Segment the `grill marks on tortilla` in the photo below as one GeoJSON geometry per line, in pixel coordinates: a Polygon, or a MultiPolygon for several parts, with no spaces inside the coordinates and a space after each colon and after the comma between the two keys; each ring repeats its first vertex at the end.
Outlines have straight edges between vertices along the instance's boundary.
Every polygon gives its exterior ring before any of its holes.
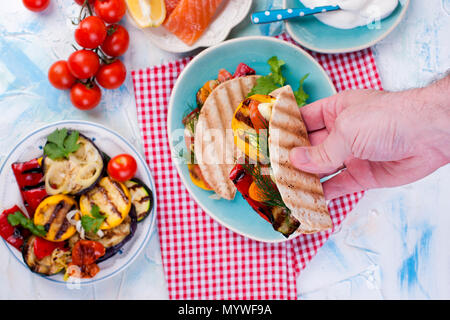
{"type": "Polygon", "coordinates": [[[298,107],[291,87],[287,86],[277,90],[271,94],[277,97],[277,101],[274,105],[269,127],[269,136],[270,160],[277,186],[285,203],[290,209],[295,218],[299,220],[301,224],[300,232],[305,233],[320,231],[332,227],[332,223],[325,200],[322,186],[317,175],[301,171],[292,166],[289,160],[289,153],[292,148],[300,146],[310,146],[307,130],[298,107]]]}
{"type": "Polygon", "coordinates": [[[234,112],[239,105],[246,97],[255,84],[258,76],[247,76],[226,81],[215,88],[205,102],[201,110],[197,124],[195,135],[195,154],[204,179],[214,190],[219,195],[223,198],[230,200],[234,198],[237,189],[229,178],[229,174],[234,165],[235,159],[241,155],[235,147],[233,135],[231,129],[231,123],[234,112]]]}

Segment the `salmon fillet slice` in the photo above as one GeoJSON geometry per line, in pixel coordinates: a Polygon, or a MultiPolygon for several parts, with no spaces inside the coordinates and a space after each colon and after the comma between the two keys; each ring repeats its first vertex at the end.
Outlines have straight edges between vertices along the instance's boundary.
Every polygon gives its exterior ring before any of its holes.
{"type": "Polygon", "coordinates": [[[166,17],[165,22],[168,20],[171,14],[175,9],[181,0],[165,0],[166,13],[166,17]]]}
{"type": "Polygon", "coordinates": [[[164,26],[181,40],[189,46],[195,43],[204,32],[211,22],[218,8],[223,1],[224,0],[181,0],[172,12],[164,24],[164,26]]]}

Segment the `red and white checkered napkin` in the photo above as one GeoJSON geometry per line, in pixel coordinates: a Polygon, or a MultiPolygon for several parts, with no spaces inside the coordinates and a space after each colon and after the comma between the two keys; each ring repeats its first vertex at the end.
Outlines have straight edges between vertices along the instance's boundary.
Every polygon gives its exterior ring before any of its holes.
{"type": "MultiPolygon", "coordinates": [[[[218,223],[202,210],[189,194],[179,177],[171,158],[166,126],[169,97],[175,82],[182,69],[190,62],[191,58],[183,59],[158,66],[132,72],[139,124],[144,143],[146,159],[154,175],[158,198],[158,224],[162,256],[170,298],[175,299],[297,299],[296,278],[309,261],[329,237],[332,231],[327,231],[309,235],[304,235],[284,243],[268,244],[248,239],[229,230],[218,223]]],[[[312,53],[332,79],[338,91],[353,88],[382,88],[371,50],[364,50],[356,53],[327,55],[312,53]]],[[[330,202],[329,207],[335,229],[339,226],[346,215],[355,205],[363,193],[355,193],[330,202]]],[[[282,39],[293,42],[283,34],[282,39]]]]}

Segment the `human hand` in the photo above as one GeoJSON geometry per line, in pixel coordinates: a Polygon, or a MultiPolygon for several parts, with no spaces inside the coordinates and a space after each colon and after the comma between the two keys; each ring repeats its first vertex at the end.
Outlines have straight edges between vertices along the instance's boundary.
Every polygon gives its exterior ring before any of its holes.
{"type": "Polygon", "coordinates": [[[345,165],[346,169],[323,183],[325,198],[332,199],[350,193],[373,188],[392,187],[411,183],[426,176],[449,162],[450,156],[450,102],[448,98],[450,91],[450,76],[426,88],[396,93],[371,90],[356,90],[343,92],[328,98],[320,100],[301,108],[303,118],[308,129],[312,147],[293,148],[290,154],[290,159],[294,166],[304,171],[316,173],[322,176],[333,173],[345,165]]]}

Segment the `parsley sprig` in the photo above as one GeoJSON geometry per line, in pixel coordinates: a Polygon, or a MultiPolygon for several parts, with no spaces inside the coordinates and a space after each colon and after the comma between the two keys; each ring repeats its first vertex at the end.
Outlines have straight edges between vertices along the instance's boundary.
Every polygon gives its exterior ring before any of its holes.
{"type": "MultiPolygon", "coordinates": [[[[270,67],[271,73],[265,76],[258,78],[257,83],[250,93],[249,96],[256,94],[268,95],[275,90],[286,85],[286,78],[282,75],[283,67],[286,63],[282,60],[278,59],[277,56],[272,56],[267,62],[270,67]]],[[[309,98],[308,94],[304,91],[303,86],[304,82],[309,74],[307,74],[300,80],[300,84],[298,90],[293,92],[295,96],[298,106],[300,107],[306,104],[307,99],[309,98]]]]}
{"type": "Polygon", "coordinates": [[[69,154],[77,151],[80,146],[77,142],[79,138],[79,131],[72,131],[70,132],[65,128],[62,129],[57,129],[53,132],[47,137],[47,142],[44,147],[44,154],[50,158],[54,160],[63,158],[67,158],[69,154]]]}
{"type": "Polygon", "coordinates": [[[90,232],[97,233],[106,217],[101,214],[98,206],[94,204],[91,209],[91,214],[92,216],[85,215],[81,217],[81,223],[83,228],[86,232],[90,232]]]}
{"type": "Polygon", "coordinates": [[[24,216],[20,211],[17,211],[12,214],[8,215],[7,219],[9,224],[14,227],[20,225],[25,228],[31,231],[34,235],[42,237],[46,235],[47,231],[45,230],[44,226],[39,225],[35,225],[32,220],[24,216]]]}

